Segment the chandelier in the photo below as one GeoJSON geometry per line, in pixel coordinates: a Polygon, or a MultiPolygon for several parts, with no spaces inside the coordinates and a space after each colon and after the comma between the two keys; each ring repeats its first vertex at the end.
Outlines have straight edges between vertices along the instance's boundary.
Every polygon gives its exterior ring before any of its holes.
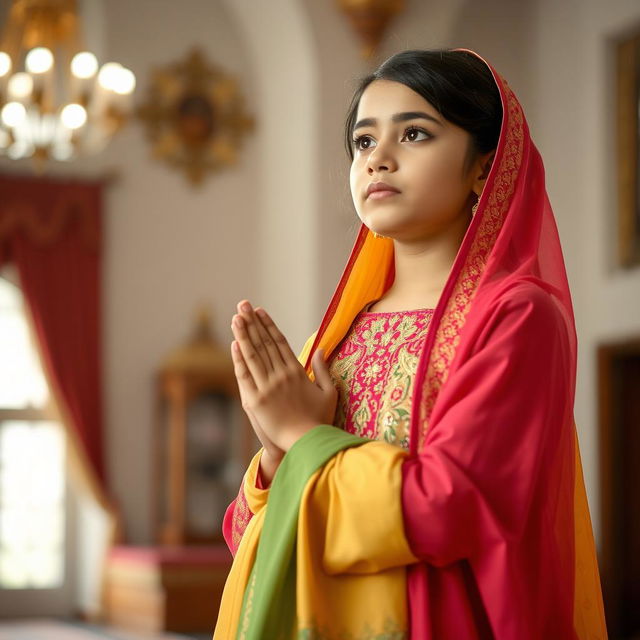
{"type": "Polygon", "coordinates": [[[12,159],[33,158],[37,169],[42,169],[47,160],[65,161],[102,150],[115,133],[124,125],[131,111],[131,96],[135,87],[135,76],[130,70],[115,62],[108,62],[100,67],[96,56],[85,48],[80,31],[76,0],[13,0],[0,42],[0,153],[12,159]]]}

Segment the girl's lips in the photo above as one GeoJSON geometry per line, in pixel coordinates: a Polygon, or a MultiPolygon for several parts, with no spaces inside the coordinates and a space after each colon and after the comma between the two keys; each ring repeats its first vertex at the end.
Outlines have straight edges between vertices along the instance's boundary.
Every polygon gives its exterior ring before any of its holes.
{"type": "Polygon", "coordinates": [[[380,190],[376,191],[372,191],[366,199],[381,199],[386,198],[392,196],[399,195],[399,192],[395,191],[387,190],[380,190]]]}

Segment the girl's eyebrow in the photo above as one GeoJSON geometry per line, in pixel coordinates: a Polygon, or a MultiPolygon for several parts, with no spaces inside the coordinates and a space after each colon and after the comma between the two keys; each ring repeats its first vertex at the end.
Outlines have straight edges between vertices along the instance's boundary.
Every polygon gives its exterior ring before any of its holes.
{"type": "MultiPolygon", "coordinates": [[[[403,112],[394,114],[391,118],[392,122],[396,123],[408,120],[420,118],[428,120],[442,126],[442,123],[434,117],[424,112],[418,111],[411,112],[403,112]]],[[[354,125],[353,130],[366,126],[374,126],[377,122],[377,118],[365,118],[360,120],[354,125]]]]}

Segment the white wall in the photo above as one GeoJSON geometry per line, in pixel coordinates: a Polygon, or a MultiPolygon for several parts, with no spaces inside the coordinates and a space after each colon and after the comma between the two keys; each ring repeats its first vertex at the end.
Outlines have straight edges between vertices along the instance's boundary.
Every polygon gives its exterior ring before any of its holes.
{"type": "MultiPolygon", "coordinates": [[[[205,303],[211,305],[216,334],[224,348],[231,342],[229,322],[239,297],[255,298],[257,291],[256,228],[259,191],[251,187],[259,170],[259,148],[257,135],[245,136],[239,166],[208,178],[201,188],[192,188],[180,172],[152,160],[142,123],[135,123],[118,136],[105,154],[104,165],[117,167],[122,179],[108,191],[105,214],[104,333],[106,421],[110,479],[124,512],[127,538],[134,543],[151,542],[151,436],[153,425],[153,376],[165,355],[188,338],[198,304],[205,303]]],[[[152,69],[182,59],[194,44],[200,46],[207,56],[239,79],[248,110],[261,119],[250,62],[231,18],[220,4],[204,0],[190,0],[188,6],[168,0],[145,0],[133,3],[120,0],[105,2],[107,55],[132,69],[139,81],[138,101],[144,99],[152,69]]]]}
{"type": "Polygon", "coordinates": [[[535,22],[536,43],[532,63],[534,72],[533,121],[537,134],[537,143],[545,162],[548,192],[559,225],[574,302],[579,344],[575,413],[585,477],[597,544],[600,545],[598,457],[597,388],[596,345],[640,333],[640,268],[622,270],[615,267],[614,252],[617,243],[615,162],[615,76],[609,41],[640,22],[640,5],[632,0],[604,3],[593,0],[566,0],[560,3],[549,0],[539,0],[535,22]]]}
{"type": "Polygon", "coordinates": [[[109,52],[131,68],[144,81],[153,66],[179,58],[194,44],[201,45],[213,61],[238,78],[247,98],[247,106],[256,120],[256,129],[245,141],[239,166],[209,179],[204,188],[194,192],[176,172],[148,162],[148,149],[139,126],[131,130],[110,149],[111,159],[124,158],[122,189],[114,188],[109,205],[112,229],[109,268],[105,283],[109,304],[106,350],[110,363],[108,367],[109,446],[112,482],[124,507],[129,541],[136,543],[150,542],[153,536],[150,518],[150,434],[153,426],[151,376],[166,351],[186,339],[195,303],[207,300],[215,311],[217,336],[225,349],[233,338],[229,326],[237,302],[245,297],[268,308],[297,351],[313,328],[316,292],[315,253],[315,155],[304,152],[304,145],[313,146],[318,101],[308,18],[294,0],[280,0],[257,6],[254,2],[190,0],[188,12],[174,2],[150,0],[133,4],[120,0],[108,3],[109,52]],[[150,24],[154,35],[141,41],[137,34],[150,24]],[[284,26],[287,38],[278,30],[263,28],[270,24],[284,26]]]}

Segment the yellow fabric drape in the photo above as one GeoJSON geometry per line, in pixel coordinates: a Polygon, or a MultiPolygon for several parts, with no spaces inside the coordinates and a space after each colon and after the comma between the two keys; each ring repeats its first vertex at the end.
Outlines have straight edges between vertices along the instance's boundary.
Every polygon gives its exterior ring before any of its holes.
{"type": "Polygon", "coordinates": [[[394,634],[387,637],[401,637],[407,632],[406,565],[418,562],[409,547],[404,534],[401,493],[401,464],[407,454],[404,450],[384,442],[378,441],[338,453],[309,482],[302,500],[298,528],[297,573],[297,599],[298,631],[301,637],[362,638],[387,636],[370,634],[394,634]],[[367,502],[360,497],[367,494],[367,502]]]}
{"type": "Polygon", "coordinates": [[[579,639],[607,638],[604,607],[601,595],[600,578],[595,544],[586,491],[584,483],[577,431],[574,422],[575,458],[574,471],[575,475],[574,504],[575,572],[574,613],[574,626],[579,639]],[[600,630],[600,635],[594,635],[594,630],[600,630]]]}

